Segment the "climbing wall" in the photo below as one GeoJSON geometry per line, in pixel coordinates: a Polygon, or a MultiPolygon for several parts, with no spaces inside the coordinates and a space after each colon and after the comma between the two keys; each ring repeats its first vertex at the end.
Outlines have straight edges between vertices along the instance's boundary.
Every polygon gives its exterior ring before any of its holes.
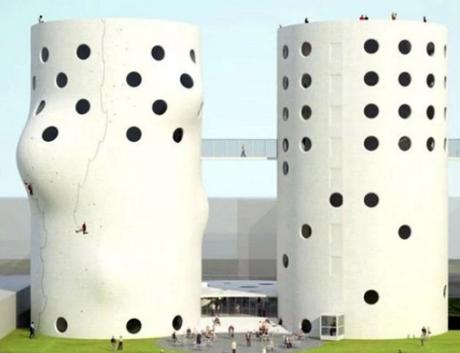
{"type": "Polygon", "coordinates": [[[197,28],[187,24],[151,20],[105,19],[82,21],[63,21],[39,24],[32,27],[31,54],[31,99],[29,116],[18,146],[18,166],[29,197],[32,214],[32,317],[41,333],[53,336],[84,338],[104,338],[121,335],[130,338],[170,335],[171,330],[197,326],[200,315],[199,301],[201,284],[201,244],[208,213],[208,204],[202,185],[200,160],[202,96],[200,41],[197,28]]]}

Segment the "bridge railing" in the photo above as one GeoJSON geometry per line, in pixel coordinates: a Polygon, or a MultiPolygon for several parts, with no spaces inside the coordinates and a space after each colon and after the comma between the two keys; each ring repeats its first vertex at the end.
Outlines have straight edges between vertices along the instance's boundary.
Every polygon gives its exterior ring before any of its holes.
{"type": "MultiPolygon", "coordinates": [[[[221,158],[225,159],[238,158],[275,159],[277,158],[277,139],[202,139],[202,158],[221,158]]],[[[450,139],[448,141],[449,157],[454,158],[460,158],[460,139],[450,139]]],[[[439,147],[442,148],[442,143],[439,147]]]]}

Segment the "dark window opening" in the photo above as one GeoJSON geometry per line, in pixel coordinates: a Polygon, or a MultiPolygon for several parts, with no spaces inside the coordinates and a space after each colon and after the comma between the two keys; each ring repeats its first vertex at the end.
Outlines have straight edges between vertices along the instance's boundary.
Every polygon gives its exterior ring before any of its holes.
{"type": "Polygon", "coordinates": [[[367,304],[372,305],[378,302],[379,298],[379,294],[374,290],[369,290],[365,292],[364,296],[364,300],[367,304]]]}
{"type": "Polygon", "coordinates": [[[56,321],[56,328],[58,332],[62,333],[66,332],[68,328],[68,324],[67,321],[63,317],[59,317],[56,321]]]}
{"type": "Polygon", "coordinates": [[[403,72],[399,75],[398,80],[401,86],[406,87],[410,85],[411,81],[411,75],[407,72],[403,72]]]}
{"type": "Polygon", "coordinates": [[[173,329],[177,331],[181,329],[183,322],[182,316],[178,315],[173,318],[172,323],[173,329]]]}
{"type": "Polygon", "coordinates": [[[42,139],[47,142],[50,142],[56,139],[58,135],[58,130],[56,127],[52,126],[50,126],[45,129],[42,134],[42,139]]]}
{"type": "Polygon", "coordinates": [[[156,60],[158,60],[158,61],[163,59],[165,55],[165,52],[162,46],[157,45],[152,48],[151,53],[152,57],[156,60]]]}
{"type": "Polygon", "coordinates": [[[399,228],[398,233],[399,237],[404,240],[408,239],[411,235],[411,228],[407,225],[403,225],[399,228]]]}
{"type": "Polygon", "coordinates": [[[131,72],[127,75],[126,80],[127,84],[132,87],[136,87],[140,85],[142,81],[142,79],[141,75],[137,72],[133,72],[135,71],[131,72]]]}
{"type": "Polygon", "coordinates": [[[373,193],[369,193],[365,195],[364,200],[365,205],[372,208],[373,207],[377,206],[379,202],[379,198],[377,194],[373,193]]]}
{"type": "Polygon", "coordinates": [[[86,60],[90,55],[91,51],[89,46],[85,44],[82,44],[78,46],[77,51],[77,56],[82,60],[86,60]]]}
{"type": "Polygon", "coordinates": [[[409,53],[411,50],[411,43],[407,40],[403,40],[399,42],[398,48],[400,52],[400,53],[405,55],[409,53]]]}
{"type": "Polygon", "coordinates": [[[378,75],[376,72],[372,71],[368,72],[367,72],[364,77],[364,82],[369,86],[374,86],[378,83],[379,79],[378,75]]]}
{"type": "Polygon", "coordinates": [[[167,104],[164,100],[158,99],[160,100],[156,100],[152,105],[152,109],[155,114],[160,115],[164,114],[166,112],[167,108],[167,104]]]}
{"type": "Polygon", "coordinates": [[[135,126],[128,128],[126,135],[127,139],[132,142],[136,142],[140,140],[142,136],[142,134],[141,130],[137,127],[133,127],[135,126]]]}
{"type": "Polygon", "coordinates": [[[132,334],[136,334],[141,331],[142,326],[141,322],[137,319],[133,318],[134,319],[131,319],[127,322],[126,327],[127,331],[132,334]]]}
{"type": "Polygon", "coordinates": [[[406,151],[410,149],[411,147],[411,141],[409,137],[405,136],[404,136],[400,138],[398,143],[399,147],[402,151],[406,151]]]}
{"type": "Polygon", "coordinates": [[[364,44],[364,49],[367,53],[372,54],[377,52],[379,48],[379,43],[374,39],[368,39],[364,44]]]}
{"type": "Polygon", "coordinates": [[[333,193],[330,197],[330,204],[334,207],[338,207],[342,206],[343,202],[343,196],[339,193],[333,193]]]}
{"type": "Polygon", "coordinates": [[[68,82],[68,79],[66,74],[61,72],[61,73],[58,74],[56,78],[56,85],[60,88],[62,88],[66,86],[68,82]]]}
{"type": "Polygon", "coordinates": [[[377,138],[373,136],[368,136],[364,141],[364,145],[367,150],[372,151],[376,150],[378,148],[379,144],[379,142],[377,138]]]}
{"type": "Polygon", "coordinates": [[[400,117],[404,119],[407,119],[411,114],[411,107],[407,104],[403,104],[399,107],[398,112],[400,117]]]}
{"type": "Polygon", "coordinates": [[[364,109],[364,115],[368,118],[372,118],[370,119],[377,117],[379,113],[379,109],[377,105],[370,103],[372,104],[367,104],[364,109]]]}

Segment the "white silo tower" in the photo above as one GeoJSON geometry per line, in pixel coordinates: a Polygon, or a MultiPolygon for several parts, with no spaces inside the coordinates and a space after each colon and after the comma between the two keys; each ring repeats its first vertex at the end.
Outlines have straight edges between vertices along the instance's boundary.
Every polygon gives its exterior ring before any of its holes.
{"type": "Polygon", "coordinates": [[[278,257],[279,313],[287,327],[293,330],[302,330],[312,336],[320,336],[320,318],[322,314],[343,316],[345,338],[401,338],[414,335],[419,336],[422,326],[429,327],[433,335],[447,331],[447,155],[446,148],[447,76],[447,29],[437,24],[406,21],[371,20],[347,22],[327,22],[293,25],[279,29],[277,50],[278,70],[278,257]]]}
{"type": "Polygon", "coordinates": [[[32,26],[31,55],[31,105],[29,117],[18,146],[18,166],[28,191],[32,216],[32,317],[41,333],[53,336],[81,338],[107,338],[113,335],[131,338],[169,335],[172,331],[197,326],[200,316],[201,265],[201,245],[208,209],[200,171],[202,92],[200,42],[198,30],[192,25],[154,20],[102,19],[43,23],[32,26]]]}

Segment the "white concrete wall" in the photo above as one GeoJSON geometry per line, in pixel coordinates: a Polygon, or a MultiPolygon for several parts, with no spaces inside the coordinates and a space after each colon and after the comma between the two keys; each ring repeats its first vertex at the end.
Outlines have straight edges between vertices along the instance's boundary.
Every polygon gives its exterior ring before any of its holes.
{"type": "Polygon", "coordinates": [[[0,289],[0,339],[6,336],[10,333],[16,329],[16,296],[15,292],[0,289]]]}
{"type": "Polygon", "coordinates": [[[444,54],[448,31],[442,26],[420,22],[366,21],[311,23],[284,27],[278,31],[278,164],[278,281],[280,314],[289,328],[297,330],[304,319],[313,325],[309,335],[319,336],[319,316],[323,313],[344,313],[346,338],[400,338],[419,333],[422,326],[428,325],[434,335],[447,331],[447,296],[442,295],[447,282],[447,153],[443,147],[446,136],[446,121],[443,116],[447,94],[443,82],[447,72],[447,60],[444,54]],[[363,109],[369,102],[379,106],[379,115],[372,119],[364,117],[363,109]],[[371,192],[379,195],[379,203],[374,209],[364,205],[364,196],[371,192]],[[368,136],[378,137],[379,145],[375,151],[367,151],[362,144],[368,136]],[[370,70],[379,74],[379,82],[374,86],[365,85],[363,77],[370,70]],[[377,40],[380,48],[373,54],[365,53],[364,44],[369,38],[377,40]],[[413,113],[407,120],[397,116],[401,104],[410,104],[413,113]],[[398,141],[403,136],[409,136],[413,146],[405,153],[398,148],[398,141]],[[408,224],[412,230],[411,238],[403,241],[398,235],[399,226],[408,224]],[[364,295],[369,290],[378,291],[379,301],[372,305],[365,302],[364,295]],[[343,196],[343,206],[335,208],[330,205],[329,197],[336,192],[343,196]],[[412,43],[412,50],[405,56],[398,51],[399,42],[406,39],[412,43]],[[399,85],[398,78],[403,71],[409,72],[413,79],[408,87],[399,85]],[[305,137],[311,138],[312,148],[306,152],[301,149],[300,142],[305,137]],[[309,105],[313,113],[307,121],[300,114],[303,105],[309,105]],[[306,239],[299,232],[304,223],[312,228],[312,235],[306,239]],[[301,76],[306,73],[311,75],[311,85],[305,89],[301,84],[301,76]],[[427,87],[426,78],[429,73],[435,74],[436,82],[433,88],[427,87]],[[436,112],[434,119],[428,119],[426,113],[427,105],[434,105],[436,112]],[[429,152],[426,146],[428,137],[434,137],[436,144],[434,151],[429,152]],[[435,55],[429,56],[425,48],[430,41],[435,44],[435,55]],[[306,57],[301,50],[304,41],[311,44],[311,52],[306,57]],[[283,88],[283,77],[290,79],[288,89],[283,88]],[[288,139],[289,149],[283,151],[282,140],[288,139]],[[289,109],[289,119],[283,119],[283,108],[289,109]],[[282,255],[289,257],[288,267],[283,266],[282,255]],[[286,176],[282,171],[284,162],[290,166],[286,176]],[[288,47],[289,55],[283,59],[283,46],[288,47]]]}
{"type": "Polygon", "coordinates": [[[172,320],[177,316],[182,317],[184,327],[196,327],[200,316],[199,300],[201,285],[201,244],[207,218],[208,204],[202,185],[200,164],[202,92],[200,39],[197,28],[187,24],[149,20],[109,19],[101,20],[49,22],[32,26],[31,71],[32,86],[30,115],[18,146],[18,163],[23,182],[33,186],[33,195],[29,195],[32,218],[32,318],[44,335],[84,338],[105,338],[115,335],[136,338],[168,335],[173,329],[172,320]],[[128,333],[127,324],[131,319],[138,319],[143,326],[137,334],[128,333]],[[81,98],[90,102],[90,110],[83,114],[76,111],[76,104],[81,98]],[[132,71],[140,74],[142,80],[139,86],[129,86],[128,76],[132,71]],[[54,140],[46,141],[45,133],[52,125],[60,131],[54,140]],[[89,57],[78,57],[78,49],[83,43],[91,49],[89,57]],[[57,76],[60,72],[66,73],[68,81],[66,87],[58,87],[57,76]],[[57,330],[58,318],[64,318],[68,325],[64,333],[57,330]],[[137,128],[142,134],[140,139],[128,139],[131,128],[137,128]],[[166,109],[155,110],[157,100],[163,100],[167,105],[166,109]],[[173,139],[179,127],[183,132],[182,139],[173,139]],[[86,223],[87,234],[76,232],[86,223]],[[37,113],[41,100],[46,102],[44,109],[37,113]],[[49,53],[48,58],[42,56],[45,47],[49,53]],[[188,74],[193,81],[182,79],[188,74]],[[161,46],[160,56],[154,55],[161,46]]]}

